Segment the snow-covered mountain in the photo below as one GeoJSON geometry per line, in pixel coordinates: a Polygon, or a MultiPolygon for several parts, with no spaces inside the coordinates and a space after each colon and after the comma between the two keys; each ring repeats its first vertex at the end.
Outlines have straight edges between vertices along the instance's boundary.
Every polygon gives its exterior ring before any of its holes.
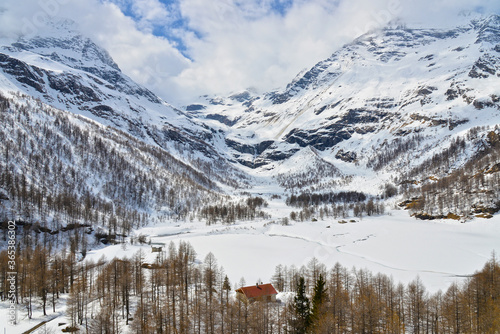
{"type": "MultiPolygon", "coordinates": [[[[106,51],[76,31],[72,22],[57,22],[42,35],[0,42],[0,222],[4,231],[3,245],[11,244],[10,221],[16,224],[16,267],[19,271],[19,303],[28,314],[22,323],[23,332],[42,319],[54,331],[69,323],[82,324],[87,314],[74,309],[115,310],[89,320],[91,331],[108,318],[127,333],[137,329],[142,318],[149,321],[147,305],[160,305],[173,312],[166,330],[190,324],[182,321],[190,303],[199,322],[191,328],[208,328],[198,308],[215,291],[210,280],[227,275],[233,282],[242,276],[254,280],[282,277],[283,264],[290,287],[298,274],[311,278],[330,267],[348,280],[366,277],[379,281],[382,276],[354,269],[350,275],[341,267],[365,268],[390,275],[387,286],[396,291],[393,279],[410,283],[407,288],[396,288],[405,297],[423,279],[433,292],[454,282],[457,277],[483,277],[472,273],[498,245],[500,200],[500,16],[490,16],[450,29],[390,27],[366,34],[299,75],[283,89],[263,94],[244,91],[225,97],[204,96],[180,110],[124,75],[106,51]],[[120,282],[99,297],[91,290],[119,276],[120,282]],[[47,316],[36,316],[37,308],[45,311],[50,293],[54,310],[47,316]],[[421,219],[440,219],[432,224],[416,221],[398,207],[421,219]],[[164,294],[165,283],[170,281],[172,294],[164,294]],[[206,259],[199,261],[191,244],[206,259]],[[140,289],[128,289],[136,279],[140,289]],[[457,218],[461,223],[440,220],[457,218]],[[221,260],[220,272],[214,256],[221,260]]],[[[458,284],[453,283],[451,291],[424,298],[434,311],[435,301],[445,310],[447,297],[453,306],[458,284]]],[[[231,298],[224,281],[219,300],[231,298]]],[[[280,321],[286,302],[276,304],[280,321]]],[[[221,316],[214,316],[214,324],[227,315],[221,306],[221,316]]],[[[382,321],[395,319],[388,312],[382,321]]]]}
{"type": "Polygon", "coordinates": [[[0,86],[3,91],[18,91],[38,99],[59,109],[69,111],[96,120],[102,124],[115,127],[147,142],[174,151],[173,142],[216,160],[217,152],[204,142],[212,136],[210,131],[191,121],[189,116],[162,100],[146,88],[137,84],[122,72],[106,51],[78,32],[74,23],[66,21],[61,21],[53,24],[40,35],[22,38],[16,41],[4,42],[0,49],[0,86]]]}
{"type": "MultiPolygon", "coordinates": [[[[409,199],[425,185],[445,179],[474,159],[481,162],[468,173],[478,173],[496,163],[488,150],[495,150],[499,130],[494,126],[500,123],[500,16],[493,15],[450,29],[413,28],[401,25],[371,32],[346,45],[310,69],[302,72],[283,89],[260,95],[247,91],[224,97],[205,96],[182,109],[172,106],[122,73],[106,51],[76,31],[70,22],[59,22],[42,35],[4,43],[0,48],[0,87],[3,92],[16,91],[35,98],[51,106],[87,117],[104,125],[113,127],[149,145],[159,147],[220,184],[238,188],[242,182],[247,186],[248,175],[261,177],[269,187],[260,191],[281,193],[285,190],[328,192],[333,190],[361,191],[374,197],[384,197],[390,187],[399,187],[400,193],[409,199]]],[[[475,189],[474,193],[481,194],[485,190],[475,189]]]]}
{"type": "MultiPolygon", "coordinates": [[[[304,167],[310,162],[316,164],[318,158],[349,174],[374,176],[373,170],[381,169],[393,176],[416,166],[445,148],[472,128],[478,126],[493,126],[499,123],[500,93],[500,17],[494,16],[473,20],[469,24],[446,30],[438,29],[409,28],[405,26],[391,27],[369,33],[346,45],[307,71],[300,74],[282,90],[256,96],[249,92],[241,92],[226,98],[207,97],[186,108],[188,112],[206,120],[211,126],[221,128],[226,134],[225,142],[238,162],[252,168],[282,171],[281,165],[287,166],[286,160],[298,155],[309,155],[312,159],[301,159],[304,167]]],[[[478,150],[470,140],[463,159],[467,159],[478,150]]]]}
{"type": "Polygon", "coordinates": [[[121,226],[145,222],[144,217],[187,217],[194,209],[220,199],[225,187],[238,187],[247,181],[210,144],[215,132],[164,101],[147,89],[137,84],[123,73],[105,50],[77,32],[71,22],[63,21],[55,24],[41,35],[12,41],[4,41],[0,46],[0,97],[2,125],[0,150],[3,158],[0,162],[0,216],[32,221],[40,221],[49,229],[63,222],[69,224],[95,222],[99,215],[102,219],[99,226],[108,226],[112,221],[121,226]],[[25,191],[19,192],[17,187],[22,183],[25,191]],[[34,196],[39,198],[38,204],[33,201],[34,196]]]}

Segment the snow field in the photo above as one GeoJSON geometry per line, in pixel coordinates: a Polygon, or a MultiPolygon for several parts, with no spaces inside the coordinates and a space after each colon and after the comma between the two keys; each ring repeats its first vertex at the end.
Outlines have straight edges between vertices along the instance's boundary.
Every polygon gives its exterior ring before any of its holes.
{"type": "MultiPolygon", "coordinates": [[[[181,240],[191,243],[197,253],[198,260],[202,262],[209,251],[213,253],[219,265],[223,267],[233,285],[243,277],[248,285],[260,281],[269,282],[277,265],[302,267],[314,257],[330,269],[338,262],[344,267],[370,270],[373,274],[382,273],[393,277],[394,281],[407,284],[419,276],[429,292],[444,290],[454,281],[459,281],[481,269],[494,251],[498,254],[500,250],[500,216],[489,219],[476,219],[463,223],[452,220],[421,221],[410,217],[406,211],[389,211],[388,215],[376,217],[327,219],[314,222],[293,222],[287,227],[271,220],[238,223],[230,226],[220,225],[207,226],[201,222],[174,225],[170,223],[144,228],[135,233],[150,236],[152,243],[169,245],[170,241],[176,243],[181,240]],[[340,220],[346,220],[346,224],[339,224],[340,220]]],[[[130,256],[142,248],[147,261],[154,261],[156,254],[152,253],[149,245],[115,245],[88,252],[87,257],[96,261],[103,255],[107,258],[130,256]]]]}

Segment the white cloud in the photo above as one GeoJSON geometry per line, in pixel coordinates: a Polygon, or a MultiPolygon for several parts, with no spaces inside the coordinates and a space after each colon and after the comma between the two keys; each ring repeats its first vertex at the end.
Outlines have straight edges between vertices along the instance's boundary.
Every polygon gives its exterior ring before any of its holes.
{"type": "Polygon", "coordinates": [[[170,91],[174,90],[171,79],[179,74],[184,69],[190,66],[190,62],[168,41],[164,38],[154,36],[146,31],[138,30],[135,21],[123,15],[121,11],[114,5],[109,3],[101,6],[99,15],[91,15],[81,22],[82,29],[88,33],[101,45],[106,48],[125,73],[129,75],[140,83],[144,84],[161,95],[168,97],[170,91]]]}
{"type": "Polygon", "coordinates": [[[355,4],[345,1],[336,3],[331,1],[296,1],[284,16],[265,10],[266,14],[262,16],[262,11],[254,6],[257,2],[248,1],[245,7],[236,5],[233,1],[211,2],[200,0],[183,0],[181,8],[183,15],[187,16],[191,25],[203,34],[203,39],[191,39],[188,43],[188,51],[194,61],[193,65],[182,72],[176,79],[179,86],[196,91],[208,90],[215,93],[252,86],[265,90],[283,86],[288,82],[301,70],[312,66],[317,62],[327,57],[343,44],[369,29],[385,23],[399,13],[387,10],[385,16],[378,17],[373,14],[388,1],[373,1],[355,4]],[[364,22],[360,26],[356,22],[364,22]]]}
{"type": "Polygon", "coordinates": [[[456,21],[458,14],[462,14],[470,12],[477,12],[485,14],[498,13],[500,12],[500,2],[497,0],[438,0],[432,1],[428,0],[419,2],[416,1],[404,0],[402,8],[402,17],[407,21],[421,23],[430,25],[431,24],[436,26],[447,25],[456,21]]]}
{"type": "Polygon", "coordinates": [[[176,6],[175,4],[168,6],[158,0],[132,0],[130,6],[137,23],[137,27],[142,31],[152,32],[155,27],[163,26],[167,27],[177,19],[178,19],[176,6]]]}
{"type": "Polygon", "coordinates": [[[0,17],[2,24],[0,35],[17,35],[41,28],[48,15],[68,17],[79,23],[83,32],[107,49],[125,73],[170,101],[187,101],[194,96],[206,93],[224,93],[253,86],[262,91],[284,86],[300,71],[327,57],[339,47],[368,30],[382,27],[395,18],[427,24],[445,23],[455,18],[458,12],[464,10],[481,10],[485,12],[500,12],[500,3],[496,0],[428,0],[417,2],[409,0],[220,0],[213,1],[199,0],[171,0],[168,5],[158,0],[2,0],[0,17]],[[181,42],[188,59],[175,48],[176,41],[154,36],[151,32],[164,25],[168,36],[174,36],[181,42]],[[127,17],[122,11],[128,11],[134,18],[127,17]],[[281,5],[281,11],[272,10],[281,5]]]}

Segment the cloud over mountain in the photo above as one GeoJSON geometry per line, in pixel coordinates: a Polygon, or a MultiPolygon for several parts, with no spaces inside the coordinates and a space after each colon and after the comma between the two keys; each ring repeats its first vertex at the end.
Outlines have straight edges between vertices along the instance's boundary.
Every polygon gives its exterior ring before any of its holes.
{"type": "Polygon", "coordinates": [[[417,3],[406,0],[347,1],[307,0],[227,0],[213,1],[191,0],[90,0],[85,2],[73,0],[5,0],[0,6],[1,25],[0,36],[14,36],[37,33],[52,16],[69,18],[77,22],[82,32],[95,40],[108,50],[124,72],[168,100],[175,102],[180,100],[181,95],[189,99],[202,93],[222,93],[252,87],[263,91],[284,85],[300,70],[311,67],[318,61],[328,56],[338,47],[369,30],[383,27],[393,20],[441,25],[456,20],[457,14],[463,12],[491,13],[500,11],[500,3],[490,0],[460,1],[422,1],[417,3]]]}

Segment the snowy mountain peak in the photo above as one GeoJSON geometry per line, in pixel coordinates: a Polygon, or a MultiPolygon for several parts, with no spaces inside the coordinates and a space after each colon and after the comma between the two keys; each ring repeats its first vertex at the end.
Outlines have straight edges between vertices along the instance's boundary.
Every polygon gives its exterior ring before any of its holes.
{"type": "Polygon", "coordinates": [[[136,83],[123,73],[106,51],[91,40],[78,32],[70,22],[55,25],[42,35],[21,38],[15,42],[0,44],[0,91],[8,92],[13,91],[29,95],[57,108],[85,116],[105,125],[114,127],[144,141],[149,144],[173,151],[181,150],[192,153],[196,151],[198,159],[219,155],[204,141],[212,136],[210,129],[194,122],[181,111],[162,100],[148,89],[136,83]]]}
{"type": "MultiPolygon", "coordinates": [[[[326,59],[294,78],[284,89],[253,97],[241,102],[220,98],[218,103],[211,102],[197,106],[196,117],[225,133],[227,149],[238,163],[264,173],[278,174],[281,181],[287,172],[291,179],[297,175],[289,166],[296,166],[301,161],[302,170],[318,170],[317,166],[322,165],[322,170],[329,170],[329,176],[323,183],[339,177],[340,173],[365,180],[385,179],[392,175],[410,170],[435,154],[438,150],[463,137],[467,129],[499,123],[500,95],[500,62],[497,41],[500,36],[498,15],[469,20],[467,24],[439,29],[398,25],[371,32],[342,47],[326,59]],[[310,150],[312,146],[315,152],[313,160],[310,150]]],[[[458,160],[466,161],[470,153],[464,153],[458,160]]]]}
{"type": "Polygon", "coordinates": [[[62,36],[54,37],[54,35],[42,36],[38,36],[28,39],[22,38],[17,42],[12,44],[13,47],[23,50],[35,53],[71,67],[82,69],[100,68],[102,69],[108,67],[117,71],[120,71],[118,66],[109,55],[107,51],[98,46],[89,39],[77,33],[69,33],[62,36]]]}
{"type": "Polygon", "coordinates": [[[334,52],[331,56],[298,75],[282,90],[259,95],[250,91],[236,92],[227,97],[207,97],[186,107],[184,113],[172,107],[122,73],[105,50],[75,31],[67,31],[58,26],[53,34],[23,39],[0,48],[1,81],[3,85],[16,88],[45,102],[119,128],[132,135],[164,148],[179,149],[179,144],[188,146],[202,156],[232,163],[238,168],[250,167],[254,171],[276,175],[304,160],[304,170],[318,170],[318,165],[330,179],[342,176],[373,176],[384,166],[386,172],[411,168],[436,152],[430,150],[421,156],[412,151],[412,162],[403,167],[397,159],[381,162],[380,152],[399,145],[447,145],[471,126],[481,126],[497,122],[495,111],[499,109],[498,72],[498,46],[493,43],[500,37],[498,15],[472,20],[468,24],[446,29],[412,28],[404,25],[392,26],[364,35],[334,52]],[[477,110],[483,110],[480,118],[472,120],[477,110]]]}

